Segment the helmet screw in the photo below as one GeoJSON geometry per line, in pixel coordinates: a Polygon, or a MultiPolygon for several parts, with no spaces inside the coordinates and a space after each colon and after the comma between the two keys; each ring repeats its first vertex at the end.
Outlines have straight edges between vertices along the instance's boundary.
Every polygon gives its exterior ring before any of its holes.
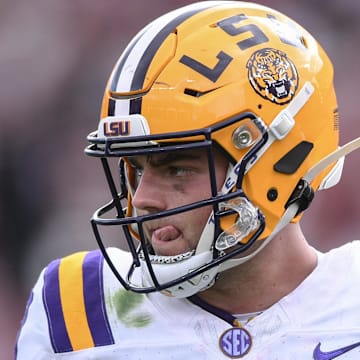
{"type": "Polygon", "coordinates": [[[254,141],[252,133],[250,129],[246,126],[241,126],[234,131],[232,138],[233,143],[237,149],[244,149],[252,145],[254,141]]]}
{"type": "Polygon", "coordinates": [[[267,197],[269,201],[274,201],[276,200],[278,196],[278,192],[276,188],[270,188],[267,193],[267,197]]]}

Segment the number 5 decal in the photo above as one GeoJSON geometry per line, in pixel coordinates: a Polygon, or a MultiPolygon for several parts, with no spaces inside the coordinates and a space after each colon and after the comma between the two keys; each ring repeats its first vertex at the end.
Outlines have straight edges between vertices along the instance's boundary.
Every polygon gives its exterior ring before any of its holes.
{"type": "Polygon", "coordinates": [[[228,34],[234,36],[244,33],[249,32],[253,35],[248,38],[238,42],[237,44],[241,50],[245,50],[249,48],[269,41],[268,37],[267,37],[259,27],[253,24],[244,25],[239,27],[234,26],[242,21],[247,19],[247,16],[244,14],[234,16],[230,17],[217,23],[218,26],[228,34]]]}

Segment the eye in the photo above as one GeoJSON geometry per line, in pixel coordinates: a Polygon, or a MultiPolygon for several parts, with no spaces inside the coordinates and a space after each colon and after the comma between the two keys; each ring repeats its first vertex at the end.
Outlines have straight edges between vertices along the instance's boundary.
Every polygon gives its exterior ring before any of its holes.
{"type": "Polygon", "coordinates": [[[180,177],[185,176],[191,173],[192,171],[192,170],[186,167],[178,166],[169,166],[168,171],[169,175],[177,177],[180,177]]]}

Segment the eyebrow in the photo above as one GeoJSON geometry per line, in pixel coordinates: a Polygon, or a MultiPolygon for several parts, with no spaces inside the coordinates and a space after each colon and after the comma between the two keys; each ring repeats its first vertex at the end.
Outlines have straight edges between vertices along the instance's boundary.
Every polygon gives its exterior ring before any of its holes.
{"type": "MultiPolygon", "coordinates": [[[[200,158],[200,155],[188,152],[184,153],[185,152],[173,152],[175,153],[171,153],[156,155],[147,155],[146,158],[146,162],[150,164],[151,166],[156,167],[165,166],[170,164],[174,162],[188,160],[196,160],[200,158]]],[[[141,167],[139,163],[136,159],[135,157],[131,157],[127,158],[127,160],[130,164],[131,165],[137,167],[141,167]]]]}

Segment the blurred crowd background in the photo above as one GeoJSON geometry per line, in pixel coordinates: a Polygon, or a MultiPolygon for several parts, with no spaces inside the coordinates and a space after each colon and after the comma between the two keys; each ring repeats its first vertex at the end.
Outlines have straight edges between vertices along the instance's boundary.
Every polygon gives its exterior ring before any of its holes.
{"type": "MultiPolygon", "coordinates": [[[[87,134],[96,128],[103,90],[114,63],[130,38],[147,23],[166,11],[193,2],[185,0],[30,0],[0,0],[0,199],[0,359],[11,359],[13,346],[29,292],[42,268],[51,260],[77,250],[96,248],[89,221],[94,209],[108,200],[108,192],[99,161],[83,154],[87,134]]],[[[335,82],[338,94],[342,144],[360,135],[359,118],[359,96],[360,72],[357,67],[360,53],[359,39],[360,31],[360,2],[353,0],[263,0],[257,1],[285,12],[312,32],[332,57],[336,71],[335,82]]],[[[360,152],[347,158],[342,181],[337,187],[317,195],[313,204],[303,219],[305,233],[312,244],[323,251],[360,237],[360,195],[357,187],[360,181],[360,152]]]]}

